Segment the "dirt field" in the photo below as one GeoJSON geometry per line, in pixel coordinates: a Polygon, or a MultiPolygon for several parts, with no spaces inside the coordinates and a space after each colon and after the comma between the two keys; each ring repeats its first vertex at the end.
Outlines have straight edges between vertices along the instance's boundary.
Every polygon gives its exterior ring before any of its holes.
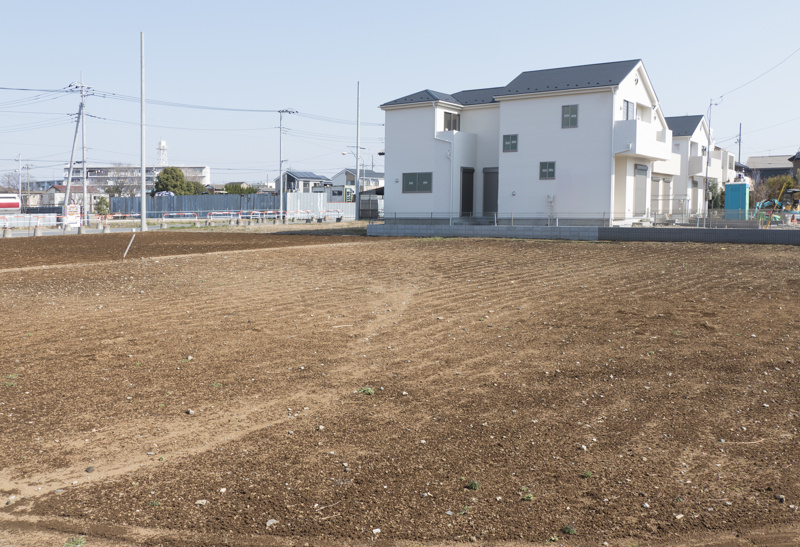
{"type": "Polygon", "coordinates": [[[788,546],[800,544],[800,368],[800,250],[790,247],[677,244],[625,244],[495,240],[397,240],[331,236],[164,231],[138,234],[126,261],[120,261],[131,234],[0,239],[0,545],[12,545],[204,545],[368,545],[433,546],[472,542],[490,545],[604,545],[788,546]]]}

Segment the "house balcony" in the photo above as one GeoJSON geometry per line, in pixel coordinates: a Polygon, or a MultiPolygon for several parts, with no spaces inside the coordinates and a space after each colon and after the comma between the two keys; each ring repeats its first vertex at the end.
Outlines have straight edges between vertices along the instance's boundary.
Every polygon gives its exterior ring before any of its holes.
{"type": "Polygon", "coordinates": [[[654,125],[637,120],[621,120],[614,122],[614,140],[617,155],[643,157],[655,161],[668,161],[671,156],[670,146],[671,142],[671,130],[657,130],[654,125]]]}
{"type": "Polygon", "coordinates": [[[688,176],[694,176],[699,175],[703,173],[705,168],[705,156],[690,156],[688,166],[688,176]]]}
{"type": "Polygon", "coordinates": [[[653,173],[657,173],[663,175],[677,176],[681,174],[681,158],[680,154],[672,153],[667,161],[656,161],[653,166],[653,173]]]}

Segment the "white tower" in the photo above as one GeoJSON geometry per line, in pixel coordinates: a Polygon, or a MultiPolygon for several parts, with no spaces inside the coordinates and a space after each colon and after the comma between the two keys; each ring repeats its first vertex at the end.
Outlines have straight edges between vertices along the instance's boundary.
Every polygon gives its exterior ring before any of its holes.
{"type": "Polygon", "coordinates": [[[158,166],[162,167],[166,167],[168,165],[167,154],[167,150],[168,148],[165,140],[160,140],[157,148],[158,154],[158,166]]]}

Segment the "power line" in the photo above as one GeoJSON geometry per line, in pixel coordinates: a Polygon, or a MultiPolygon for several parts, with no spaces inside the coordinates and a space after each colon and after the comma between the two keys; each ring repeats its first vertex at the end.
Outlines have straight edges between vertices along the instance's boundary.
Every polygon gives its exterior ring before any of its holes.
{"type": "Polygon", "coordinates": [[[794,51],[787,57],[771,68],[749,81],[719,96],[720,100],[727,95],[732,93],[738,90],[743,88],[759,79],[787,61],[797,53],[800,52],[800,47],[794,51]]]}

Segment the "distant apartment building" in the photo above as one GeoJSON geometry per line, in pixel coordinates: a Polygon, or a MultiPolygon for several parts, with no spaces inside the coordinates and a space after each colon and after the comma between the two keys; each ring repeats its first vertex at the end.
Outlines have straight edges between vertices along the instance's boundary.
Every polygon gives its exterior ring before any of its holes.
{"type": "MultiPolygon", "coordinates": [[[[87,185],[103,188],[116,188],[119,195],[136,195],[140,193],[141,183],[141,170],[140,166],[124,164],[86,164],[87,185]]],[[[211,184],[210,166],[169,166],[180,168],[187,180],[201,183],[204,187],[211,184]]],[[[166,165],[146,167],[146,187],[149,189],[153,187],[156,178],[161,171],[167,167],[166,165]]],[[[83,165],[77,163],[73,166],[72,177],[72,185],[82,185],[83,177],[83,165]]],[[[69,165],[65,165],[64,170],[64,182],[68,179],[69,165]]]]}

